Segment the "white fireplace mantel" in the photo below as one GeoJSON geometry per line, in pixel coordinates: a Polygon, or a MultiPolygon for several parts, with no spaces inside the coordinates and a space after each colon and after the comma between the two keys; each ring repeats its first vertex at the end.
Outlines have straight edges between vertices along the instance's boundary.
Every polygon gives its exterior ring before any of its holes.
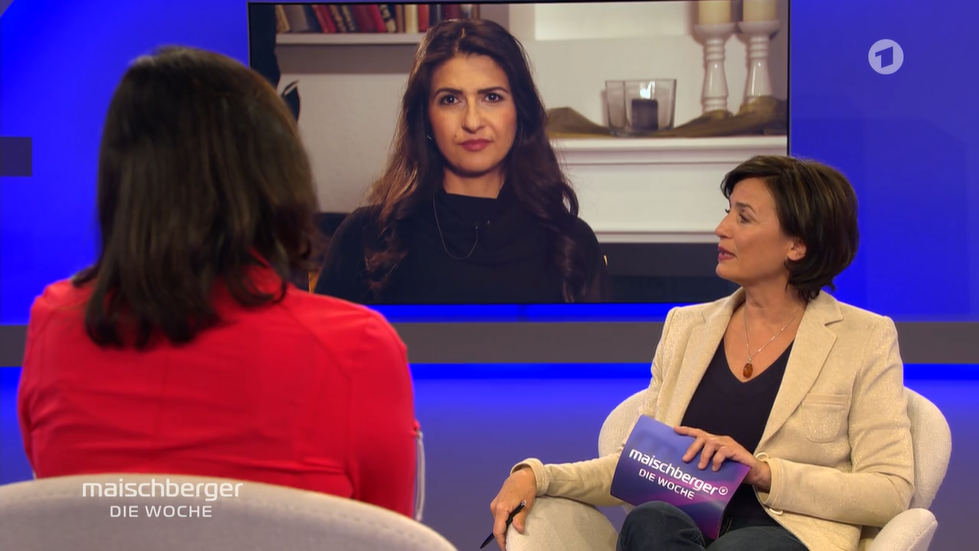
{"type": "Polygon", "coordinates": [[[581,218],[591,226],[602,243],[692,243],[717,241],[713,231],[724,214],[727,203],[720,191],[720,185],[726,173],[754,155],[784,155],[788,152],[786,136],[753,136],[749,137],[638,139],[572,139],[554,140],[553,144],[578,195],[581,218]]]}

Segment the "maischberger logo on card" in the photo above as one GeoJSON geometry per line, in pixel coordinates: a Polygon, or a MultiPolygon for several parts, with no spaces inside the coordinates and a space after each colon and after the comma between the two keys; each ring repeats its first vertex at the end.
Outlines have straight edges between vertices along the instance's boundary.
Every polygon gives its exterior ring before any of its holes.
{"type": "Polygon", "coordinates": [[[109,506],[109,516],[115,518],[133,518],[144,517],[167,518],[211,518],[213,512],[211,504],[219,499],[230,499],[237,498],[243,483],[218,482],[178,483],[169,479],[159,480],[153,478],[148,481],[128,482],[121,478],[116,482],[86,482],[82,484],[82,498],[146,498],[159,499],[159,503],[147,504],[115,504],[109,506]],[[185,503],[191,497],[196,503],[185,503]],[[208,503],[200,503],[201,499],[208,503]]]}
{"type": "Polygon", "coordinates": [[[726,486],[716,485],[684,472],[681,468],[670,463],[659,460],[655,455],[648,455],[632,448],[627,456],[650,468],[650,470],[642,468],[639,473],[641,477],[658,484],[688,499],[693,500],[697,491],[709,495],[715,495],[726,496],[731,490],[726,486]]]}

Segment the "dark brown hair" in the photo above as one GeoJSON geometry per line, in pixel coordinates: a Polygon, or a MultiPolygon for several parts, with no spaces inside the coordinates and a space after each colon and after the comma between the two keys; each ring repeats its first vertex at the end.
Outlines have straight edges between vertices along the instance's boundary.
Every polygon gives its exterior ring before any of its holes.
{"type": "Polygon", "coordinates": [[[729,199],[736,185],[745,179],[758,178],[765,182],[775,201],[777,216],[782,230],[785,234],[800,239],[806,246],[806,255],[798,261],[785,261],[789,276],[788,284],[796,289],[802,299],[808,301],[816,297],[825,286],[835,290],[833,281],[852,261],[858,249],[859,235],[857,215],[858,203],[853,187],[843,174],[825,164],[783,156],[756,156],[740,165],[727,174],[721,186],[724,196],[729,199]]]}
{"type": "Polygon", "coordinates": [[[74,277],[76,287],[91,283],[94,289],[85,312],[85,325],[90,338],[99,345],[147,346],[158,332],[174,343],[184,343],[219,320],[210,300],[216,283],[221,282],[240,305],[257,306],[281,299],[290,270],[304,268],[311,252],[316,201],[310,166],[291,113],[263,77],[223,55],[189,48],[167,47],[134,62],[126,72],[111,101],[103,131],[98,172],[97,212],[101,246],[96,263],[74,277]],[[279,290],[261,289],[248,273],[263,262],[284,279],[279,290]]]}
{"type": "Polygon", "coordinates": [[[406,253],[398,236],[398,223],[416,214],[424,205],[428,205],[443,181],[444,161],[436,145],[425,137],[430,134],[428,108],[432,74],[440,65],[458,55],[482,55],[493,59],[508,77],[517,113],[517,128],[515,140],[505,160],[506,185],[512,187],[519,203],[543,225],[549,235],[551,264],[562,280],[562,290],[566,302],[578,301],[587,291],[585,257],[570,235],[578,214],[578,200],[561,169],[546,133],[546,112],[533,80],[525,52],[519,42],[499,24],[484,20],[445,20],[428,30],[417,51],[404,94],[389,161],[381,178],[372,185],[368,195],[384,246],[383,250],[367,251],[367,267],[375,293],[384,288],[391,272],[406,253]]]}

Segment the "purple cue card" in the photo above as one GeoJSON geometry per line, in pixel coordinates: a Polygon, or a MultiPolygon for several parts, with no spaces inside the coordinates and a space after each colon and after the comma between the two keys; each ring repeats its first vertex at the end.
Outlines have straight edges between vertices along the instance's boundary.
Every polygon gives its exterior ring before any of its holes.
{"type": "Polygon", "coordinates": [[[672,504],[688,514],[707,538],[717,539],[725,507],[749,471],[748,466],[729,460],[715,473],[710,464],[704,471],[698,468],[699,454],[688,464],[681,459],[695,438],[675,433],[674,428],[642,415],[626,443],[616,467],[610,491],[611,495],[627,503],[637,506],[650,501],[660,501],[672,504]]]}

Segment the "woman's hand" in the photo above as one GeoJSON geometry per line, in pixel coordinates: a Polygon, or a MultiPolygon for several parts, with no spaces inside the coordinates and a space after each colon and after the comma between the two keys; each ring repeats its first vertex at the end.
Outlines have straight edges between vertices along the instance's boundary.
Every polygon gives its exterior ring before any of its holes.
{"type": "Polygon", "coordinates": [[[730,437],[713,435],[702,430],[690,427],[681,426],[674,429],[676,433],[696,438],[683,456],[684,461],[689,462],[700,453],[700,459],[698,467],[702,470],[712,463],[714,472],[718,471],[724,461],[728,459],[738,462],[750,468],[743,482],[763,491],[769,491],[771,486],[771,470],[768,464],[755,458],[752,454],[730,437]]]}
{"type": "Polygon", "coordinates": [[[505,551],[506,522],[509,515],[521,502],[525,502],[524,508],[514,518],[512,524],[521,535],[524,531],[526,517],[533,505],[537,490],[536,479],[532,469],[524,467],[511,474],[504,483],[499,493],[491,503],[490,508],[494,518],[493,533],[501,551],[505,551]]]}

